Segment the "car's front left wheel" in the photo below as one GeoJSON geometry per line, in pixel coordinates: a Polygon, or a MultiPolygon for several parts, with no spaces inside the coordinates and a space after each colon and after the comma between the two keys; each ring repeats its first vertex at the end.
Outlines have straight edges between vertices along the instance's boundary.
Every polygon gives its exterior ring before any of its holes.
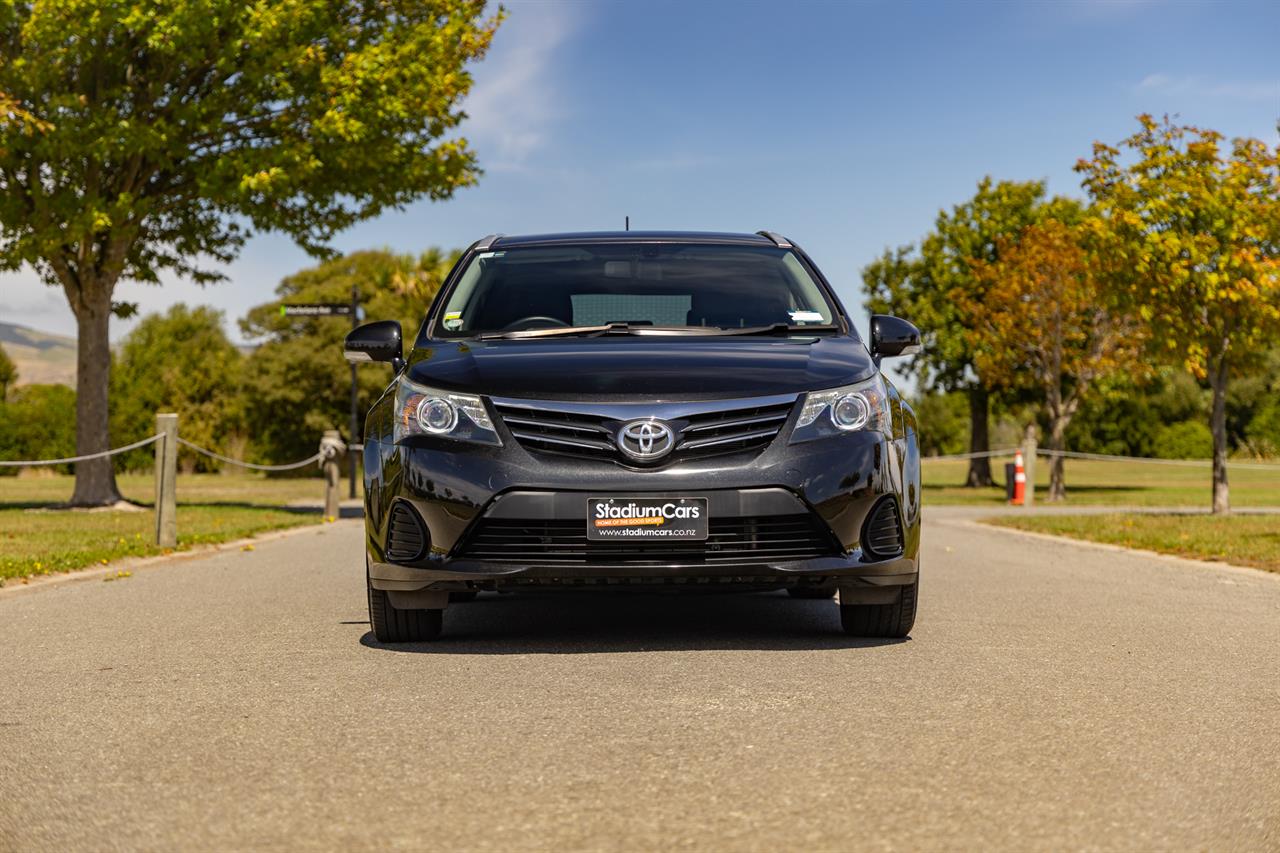
{"type": "Polygon", "coordinates": [[[375,589],[367,576],[368,599],[370,623],[375,638],[381,643],[400,643],[428,641],[437,638],[441,633],[443,621],[443,610],[438,609],[422,610],[401,610],[393,606],[386,591],[375,589]]]}
{"type": "Polygon", "coordinates": [[[840,611],[842,626],[847,635],[870,638],[907,638],[914,624],[918,597],[918,581],[912,584],[901,586],[894,602],[885,604],[841,604],[840,611]]]}

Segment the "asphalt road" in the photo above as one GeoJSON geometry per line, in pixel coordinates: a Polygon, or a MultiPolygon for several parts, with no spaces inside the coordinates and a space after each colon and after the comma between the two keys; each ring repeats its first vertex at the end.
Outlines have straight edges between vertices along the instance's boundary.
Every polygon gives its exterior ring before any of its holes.
{"type": "Polygon", "coordinates": [[[971,529],[935,510],[927,521],[921,612],[911,640],[867,643],[842,637],[834,605],[769,594],[695,597],[487,597],[449,610],[444,641],[413,647],[379,648],[367,632],[358,522],[344,522],[256,546],[138,572],[129,579],[66,584],[0,598],[0,850],[389,848],[497,850],[656,849],[1280,849],[1280,579],[971,529]]]}

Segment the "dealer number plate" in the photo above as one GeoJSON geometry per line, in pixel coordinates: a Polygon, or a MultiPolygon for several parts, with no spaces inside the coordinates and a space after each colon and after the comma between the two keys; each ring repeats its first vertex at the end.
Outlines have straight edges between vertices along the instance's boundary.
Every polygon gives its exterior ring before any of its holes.
{"type": "Polygon", "coordinates": [[[709,521],[708,502],[706,498],[648,497],[594,497],[588,499],[587,537],[589,541],[611,542],[702,541],[708,539],[709,521]]]}

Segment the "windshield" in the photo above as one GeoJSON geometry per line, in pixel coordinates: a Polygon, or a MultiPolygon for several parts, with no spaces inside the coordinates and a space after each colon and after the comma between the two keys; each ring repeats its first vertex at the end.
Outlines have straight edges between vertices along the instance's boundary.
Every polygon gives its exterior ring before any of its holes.
{"type": "Polygon", "coordinates": [[[435,334],[446,337],[621,324],[631,327],[697,327],[707,329],[740,329],[784,324],[788,326],[821,326],[835,323],[836,311],[795,253],[782,248],[687,244],[602,244],[566,247],[529,247],[482,253],[472,259],[450,294],[435,327],[435,334]]]}

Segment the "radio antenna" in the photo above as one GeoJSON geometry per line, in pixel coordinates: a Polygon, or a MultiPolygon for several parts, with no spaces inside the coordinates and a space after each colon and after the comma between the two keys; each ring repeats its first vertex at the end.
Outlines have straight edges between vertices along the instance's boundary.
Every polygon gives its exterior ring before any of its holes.
{"type": "Polygon", "coordinates": [[[624,220],[625,226],[624,224],[625,230],[629,232],[630,228],[629,227],[629,215],[625,216],[624,220]]]}

